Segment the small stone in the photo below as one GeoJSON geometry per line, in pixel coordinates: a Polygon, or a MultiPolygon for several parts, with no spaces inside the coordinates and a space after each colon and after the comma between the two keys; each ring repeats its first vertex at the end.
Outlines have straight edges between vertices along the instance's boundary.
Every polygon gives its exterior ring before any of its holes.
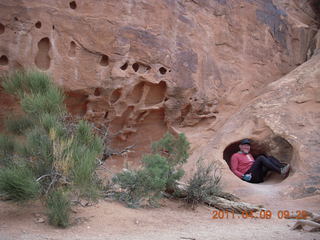
{"type": "Polygon", "coordinates": [[[44,223],[45,221],[46,220],[42,217],[40,217],[36,219],[36,223],[44,223]]]}

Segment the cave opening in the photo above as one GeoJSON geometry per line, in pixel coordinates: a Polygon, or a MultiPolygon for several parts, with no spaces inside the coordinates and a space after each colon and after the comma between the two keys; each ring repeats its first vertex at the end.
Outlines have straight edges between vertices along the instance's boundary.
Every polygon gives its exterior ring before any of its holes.
{"type": "MultiPolygon", "coordinates": [[[[250,139],[252,140],[250,152],[255,160],[259,155],[263,155],[275,157],[277,159],[281,162],[286,163],[291,165],[291,169],[292,171],[292,166],[291,162],[294,156],[293,152],[293,147],[287,140],[280,136],[276,135],[262,140],[258,140],[250,139]]],[[[240,140],[230,144],[224,149],[223,154],[223,158],[227,163],[231,171],[230,165],[230,161],[233,154],[239,151],[240,140]]],[[[264,182],[278,183],[284,180],[280,175],[274,172],[269,171],[264,179],[264,182]]]]}

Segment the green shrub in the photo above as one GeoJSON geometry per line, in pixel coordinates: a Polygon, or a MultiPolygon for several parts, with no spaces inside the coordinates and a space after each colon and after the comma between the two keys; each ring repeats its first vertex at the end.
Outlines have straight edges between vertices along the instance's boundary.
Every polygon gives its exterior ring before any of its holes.
{"type": "Polygon", "coordinates": [[[166,133],[164,137],[157,142],[152,144],[152,151],[165,157],[167,160],[169,166],[169,170],[166,187],[167,191],[175,191],[176,180],[177,182],[184,175],[184,171],[181,167],[187,160],[189,156],[188,152],[190,148],[190,144],[187,140],[184,134],[179,134],[177,139],[171,133],[166,133]]]}
{"type": "Polygon", "coordinates": [[[50,221],[53,225],[65,227],[68,223],[66,220],[68,216],[63,215],[64,209],[61,214],[59,209],[68,208],[67,196],[58,190],[62,187],[75,196],[94,199],[98,196],[101,185],[95,172],[97,165],[96,160],[103,151],[104,144],[101,138],[94,134],[91,124],[84,121],[76,122],[68,122],[63,92],[52,82],[50,77],[44,73],[33,71],[16,72],[9,75],[3,80],[2,85],[6,91],[18,97],[24,114],[15,119],[8,120],[6,126],[10,132],[22,135],[15,141],[5,136],[0,136],[0,156],[4,166],[2,173],[4,179],[9,179],[8,171],[12,173],[16,184],[10,185],[8,180],[2,185],[5,192],[18,192],[17,197],[10,197],[17,201],[31,198],[32,183],[36,183],[38,192],[47,198],[47,205],[49,209],[50,221]],[[8,156],[11,163],[21,159],[25,162],[23,169],[10,168],[6,160],[8,156]],[[57,201],[56,206],[53,201],[57,201]],[[23,184],[26,178],[25,186],[23,184]],[[37,179],[38,183],[33,179],[37,179]]]}
{"type": "Polygon", "coordinates": [[[20,166],[14,165],[4,168],[0,169],[0,192],[5,195],[9,199],[15,201],[24,201],[36,198],[39,193],[39,185],[36,180],[33,174],[25,165],[20,166]]]}
{"type": "Polygon", "coordinates": [[[220,192],[220,184],[221,176],[218,170],[217,166],[215,162],[205,166],[202,159],[197,160],[197,167],[196,171],[193,175],[188,182],[186,201],[193,206],[203,202],[207,197],[214,195],[220,192]]]}
{"type": "Polygon", "coordinates": [[[113,183],[118,185],[124,190],[119,193],[117,197],[131,207],[138,207],[147,201],[151,205],[156,205],[159,199],[164,191],[175,192],[176,182],[185,174],[181,167],[183,163],[185,163],[188,157],[189,143],[184,134],[180,134],[178,138],[174,138],[171,134],[167,133],[162,139],[152,144],[152,149],[154,154],[145,156],[142,160],[143,165],[141,169],[137,170],[128,170],[118,173],[113,179],[113,183]]]}
{"type": "Polygon", "coordinates": [[[113,182],[120,185],[120,187],[125,190],[119,194],[118,199],[126,203],[130,207],[138,207],[142,205],[147,203],[153,206],[157,204],[157,200],[161,197],[161,192],[165,191],[167,180],[169,168],[167,161],[165,158],[157,154],[155,155],[148,155],[143,158],[143,168],[135,171],[129,170],[122,171],[113,178],[113,182]]]}
{"type": "Polygon", "coordinates": [[[24,116],[11,116],[5,123],[6,129],[11,133],[15,135],[21,135],[28,129],[34,126],[32,120],[24,116]]]}
{"type": "Polygon", "coordinates": [[[13,139],[11,137],[0,134],[0,164],[7,165],[10,161],[12,159],[15,149],[15,143],[13,139]]]}
{"type": "Polygon", "coordinates": [[[57,190],[52,192],[51,192],[46,201],[48,212],[49,223],[55,226],[65,228],[69,225],[69,221],[71,209],[70,199],[69,201],[67,194],[61,190],[57,190]]]}

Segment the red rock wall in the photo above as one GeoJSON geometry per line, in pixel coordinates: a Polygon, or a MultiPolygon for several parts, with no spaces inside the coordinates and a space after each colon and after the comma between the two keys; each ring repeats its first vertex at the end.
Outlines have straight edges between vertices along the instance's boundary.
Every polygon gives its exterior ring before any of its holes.
{"type": "MultiPolygon", "coordinates": [[[[316,15],[306,1],[264,0],[255,1],[249,0],[148,0],[122,1],[78,0],[72,1],[58,0],[54,1],[38,0],[12,0],[0,2],[0,72],[5,73],[16,68],[34,68],[50,73],[56,82],[65,89],[69,97],[66,101],[71,112],[91,120],[108,125],[113,132],[120,132],[116,146],[137,143],[140,154],[151,141],[159,138],[168,128],[175,128],[205,124],[216,130],[228,118],[243,105],[264,91],[266,85],[276,80],[302,63],[313,54],[316,44],[312,42],[317,31],[315,19],[316,15]],[[139,137],[143,134],[143,142],[139,137]]],[[[4,112],[7,106],[3,106],[0,112],[4,112]]]]}

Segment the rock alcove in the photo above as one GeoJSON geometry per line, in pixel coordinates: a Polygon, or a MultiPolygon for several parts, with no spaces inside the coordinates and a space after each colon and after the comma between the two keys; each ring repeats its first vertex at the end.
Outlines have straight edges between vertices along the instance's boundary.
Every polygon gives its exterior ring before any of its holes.
{"type": "MultiPolygon", "coordinates": [[[[280,136],[274,136],[262,140],[258,140],[251,138],[252,142],[251,144],[251,148],[250,152],[255,159],[260,155],[265,154],[263,155],[272,156],[276,158],[282,162],[289,163],[291,166],[291,175],[293,171],[292,167],[292,160],[294,156],[293,152],[293,148],[291,144],[287,140],[280,136]]],[[[231,156],[235,153],[239,151],[239,146],[241,139],[228,145],[225,149],[223,153],[223,158],[227,163],[230,168],[230,162],[231,156]]],[[[265,183],[279,183],[284,180],[279,174],[269,171],[265,178],[265,183]]]]}

